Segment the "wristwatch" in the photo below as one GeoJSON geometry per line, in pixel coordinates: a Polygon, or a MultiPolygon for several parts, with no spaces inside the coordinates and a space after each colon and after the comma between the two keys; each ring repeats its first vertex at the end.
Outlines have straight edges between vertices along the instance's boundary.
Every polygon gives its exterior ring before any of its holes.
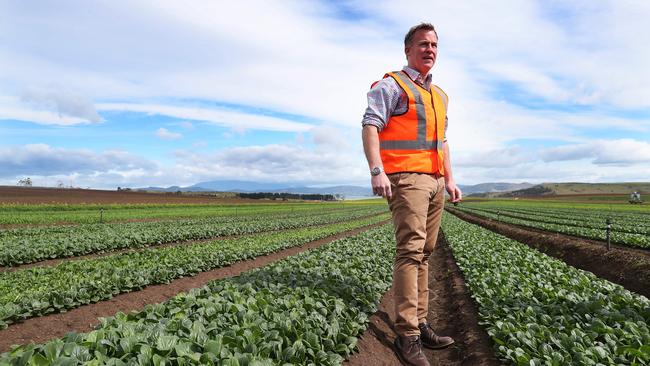
{"type": "Polygon", "coordinates": [[[382,173],[383,171],[384,170],[380,167],[374,167],[370,172],[372,176],[376,176],[382,173]]]}

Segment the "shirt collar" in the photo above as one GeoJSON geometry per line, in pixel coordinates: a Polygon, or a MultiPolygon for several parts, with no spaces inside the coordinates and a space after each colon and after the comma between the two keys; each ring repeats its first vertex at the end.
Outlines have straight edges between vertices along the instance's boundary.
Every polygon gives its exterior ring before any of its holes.
{"type": "Polygon", "coordinates": [[[416,70],[408,66],[404,66],[403,71],[413,80],[420,84],[420,85],[425,87],[425,89],[429,89],[432,81],[432,76],[430,73],[425,76],[423,76],[416,70]]]}

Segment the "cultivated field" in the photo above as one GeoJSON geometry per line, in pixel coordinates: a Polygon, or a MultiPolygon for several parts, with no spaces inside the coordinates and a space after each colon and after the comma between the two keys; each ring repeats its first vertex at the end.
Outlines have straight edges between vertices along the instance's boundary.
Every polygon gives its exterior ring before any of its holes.
{"type": "MultiPolygon", "coordinates": [[[[381,200],[324,203],[243,201],[204,197],[184,197],[195,202],[178,202],[164,194],[145,195],[135,202],[125,201],[131,192],[111,192],[110,200],[100,190],[67,203],[52,190],[50,200],[31,205],[32,199],[7,198],[0,208],[0,353],[0,365],[288,365],[399,365],[394,353],[392,270],[394,242],[387,205],[381,200]]],[[[648,237],[646,208],[613,207],[605,213],[614,220],[614,249],[606,252],[598,232],[599,211],[588,205],[567,207],[557,204],[486,200],[448,208],[430,266],[431,300],[429,319],[441,333],[452,335],[458,343],[447,350],[425,352],[433,365],[610,365],[650,364],[650,303],[644,295],[650,294],[650,257],[643,239],[648,237]],[[587,231],[572,231],[565,227],[580,227],[587,231]]]]}
{"type": "Polygon", "coordinates": [[[454,208],[461,211],[506,223],[524,226],[549,231],[578,236],[590,239],[606,240],[606,230],[609,219],[611,232],[610,241],[617,244],[644,248],[650,248],[650,205],[565,203],[537,201],[492,200],[483,202],[465,203],[454,208]]]}

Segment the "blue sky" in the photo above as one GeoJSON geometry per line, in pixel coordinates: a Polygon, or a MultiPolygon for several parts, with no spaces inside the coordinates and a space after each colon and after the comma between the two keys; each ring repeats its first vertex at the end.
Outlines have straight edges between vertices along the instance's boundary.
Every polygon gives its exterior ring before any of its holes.
{"type": "Polygon", "coordinates": [[[29,2],[0,0],[0,184],[12,185],[27,176],[37,184],[101,188],[188,185],[207,180],[228,179],[313,185],[336,184],[369,185],[368,171],[360,141],[360,124],[369,85],[387,72],[404,66],[403,37],[409,27],[423,20],[435,23],[440,38],[438,59],[432,71],[434,82],[450,95],[448,135],[456,183],[579,181],[591,182],[648,181],[650,174],[650,33],[650,3],[645,1],[430,1],[193,1],[29,2]]]}

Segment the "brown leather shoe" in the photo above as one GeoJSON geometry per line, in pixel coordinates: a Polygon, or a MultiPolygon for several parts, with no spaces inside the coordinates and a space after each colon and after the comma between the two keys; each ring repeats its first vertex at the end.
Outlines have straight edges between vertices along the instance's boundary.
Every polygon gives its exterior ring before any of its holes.
{"type": "Polygon", "coordinates": [[[396,348],[398,357],[405,365],[414,366],[430,366],[430,364],[422,351],[420,337],[416,335],[414,336],[398,336],[395,340],[394,344],[396,348]]]}
{"type": "Polygon", "coordinates": [[[433,349],[442,349],[454,344],[454,340],[450,337],[446,336],[439,336],[435,334],[429,323],[422,323],[418,325],[418,327],[421,333],[421,341],[422,345],[428,348],[433,349]]]}

